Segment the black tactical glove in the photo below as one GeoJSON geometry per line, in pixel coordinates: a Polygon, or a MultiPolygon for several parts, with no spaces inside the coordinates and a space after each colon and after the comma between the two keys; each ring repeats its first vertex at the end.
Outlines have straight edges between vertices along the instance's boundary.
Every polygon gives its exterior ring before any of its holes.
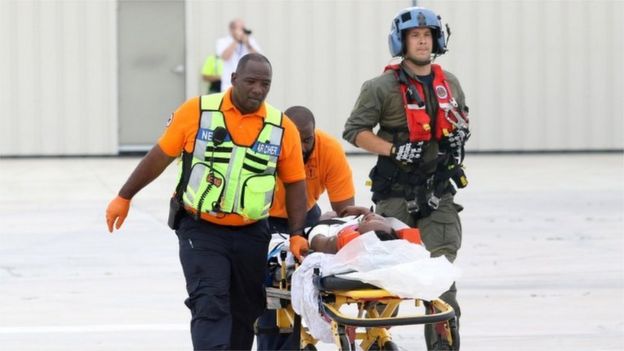
{"type": "Polygon", "coordinates": [[[450,133],[443,137],[440,143],[441,148],[451,151],[456,150],[462,148],[471,135],[469,130],[465,128],[459,128],[450,133]]]}
{"type": "Polygon", "coordinates": [[[464,146],[466,142],[470,136],[470,131],[466,128],[456,128],[453,132],[448,134],[443,137],[439,144],[440,145],[440,149],[446,151],[452,155],[456,159],[457,164],[462,164],[464,157],[464,146]]]}
{"type": "Polygon", "coordinates": [[[390,156],[396,161],[403,163],[412,164],[417,162],[422,159],[423,146],[424,142],[420,141],[421,142],[407,142],[403,144],[394,144],[392,147],[390,156]]]}

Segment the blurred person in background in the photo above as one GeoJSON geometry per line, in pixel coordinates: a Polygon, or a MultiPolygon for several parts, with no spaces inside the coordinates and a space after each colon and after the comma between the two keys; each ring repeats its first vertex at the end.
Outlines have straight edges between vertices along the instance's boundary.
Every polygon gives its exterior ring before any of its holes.
{"type": "Polygon", "coordinates": [[[245,27],[245,22],[241,19],[234,19],[229,24],[229,35],[218,39],[216,43],[216,54],[223,62],[223,66],[221,74],[221,91],[226,91],[231,85],[231,76],[237,66],[240,59],[248,53],[261,53],[260,47],[252,35],[252,31],[245,27]]]}
{"type": "Polygon", "coordinates": [[[206,90],[208,94],[221,92],[221,76],[223,69],[223,62],[220,57],[215,54],[212,54],[207,57],[202,67],[202,80],[208,85],[206,90]]]}

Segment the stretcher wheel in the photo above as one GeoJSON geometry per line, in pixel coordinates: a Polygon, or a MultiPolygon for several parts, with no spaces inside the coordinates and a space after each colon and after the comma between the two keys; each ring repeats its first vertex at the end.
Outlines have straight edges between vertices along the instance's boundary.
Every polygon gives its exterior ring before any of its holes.
{"type": "Polygon", "coordinates": [[[341,335],[340,338],[340,351],[351,351],[351,344],[346,335],[341,335]]]}
{"type": "Polygon", "coordinates": [[[399,351],[399,347],[395,343],[391,341],[388,341],[383,345],[382,350],[393,351],[399,351]]]}
{"type": "Polygon", "coordinates": [[[454,318],[448,321],[449,325],[450,334],[453,341],[453,345],[452,349],[455,350],[459,350],[460,348],[460,336],[458,331],[457,322],[457,318],[454,318]]]}
{"type": "Polygon", "coordinates": [[[352,350],[351,343],[348,336],[347,335],[345,326],[338,326],[338,331],[340,346],[340,351],[350,351],[352,350]]]}

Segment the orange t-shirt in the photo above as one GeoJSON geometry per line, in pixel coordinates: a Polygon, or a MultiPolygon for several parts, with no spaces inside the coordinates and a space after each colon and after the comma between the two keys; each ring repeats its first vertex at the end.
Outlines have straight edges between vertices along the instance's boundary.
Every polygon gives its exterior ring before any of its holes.
{"type": "MultiPolygon", "coordinates": [[[[183,103],[173,114],[168,126],[160,138],[158,144],[165,154],[176,158],[184,151],[192,154],[199,125],[200,113],[200,97],[194,97],[183,103]]],[[[251,146],[257,137],[263,126],[266,115],[266,110],[264,104],[255,112],[244,115],[232,104],[230,88],[224,96],[221,108],[224,115],[225,123],[233,142],[238,145],[251,146]]],[[[277,164],[277,173],[278,179],[285,183],[290,183],[305,180],[305,174],[299,133],[293,122],[284,115],[282,126],[284,130],[280,153],[277,164]]],[[[237,214],[222,214],[217,217],[202,212],[202,219],[218,224],[236,226],[247,225],[253,222],[245,219],[237,214]]]]}
{"type": "MultiPolygon", "coordinates": [[[[355,192],[352,175],[352,171],[347,160],[344,150],[338,140],[323,131],[315,129],[315,142],[313,151],[305,165],[306,175],[307,205],[307,209],[310,210],[318,200],[321,194],[327,189],[329,200],[333,202],[343,201],[355,196],[355,192]]],[[[275,193],[272,207],[270,211],[270,216],[277,217],[286,218],[287,214],[285,202],[285,192],[284,185],[280,182],[278,182],[275,193]]]]}

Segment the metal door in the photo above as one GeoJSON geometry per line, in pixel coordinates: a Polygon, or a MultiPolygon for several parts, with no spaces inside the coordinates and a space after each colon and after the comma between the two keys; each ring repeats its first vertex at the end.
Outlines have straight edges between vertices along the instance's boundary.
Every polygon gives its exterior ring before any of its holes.
{"type": "Polygon", "coordinates": [[[184,1],[142,0],[120,0],[118,4],[119,96],[119,131],[120,151],[138,151],[149,150],[162,132],[169,115],[184,100],[185,78],[185,30],[184,1]]]}

